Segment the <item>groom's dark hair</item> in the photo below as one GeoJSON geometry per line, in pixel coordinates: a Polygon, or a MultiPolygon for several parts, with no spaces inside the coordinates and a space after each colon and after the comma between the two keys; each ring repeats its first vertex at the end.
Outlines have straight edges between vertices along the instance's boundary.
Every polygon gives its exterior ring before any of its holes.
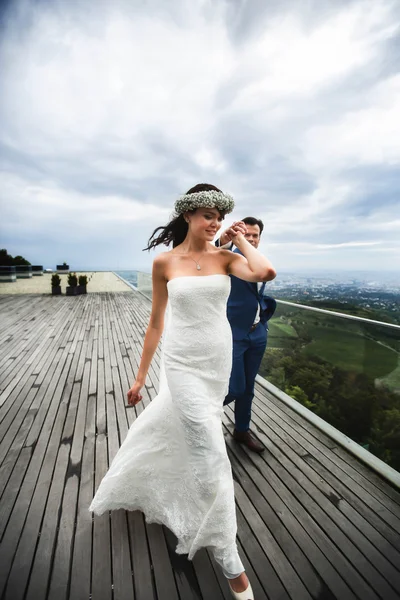
{"type": "Polygon", "coordinates": [[[258,225],[260,230],[260,237],[263,231],[264,227],[264,226],[263,222],[259,219],[252,217],[247,217],[241,220],[245,223],[245,224],[253,226],[254,225],[258,225]]]}

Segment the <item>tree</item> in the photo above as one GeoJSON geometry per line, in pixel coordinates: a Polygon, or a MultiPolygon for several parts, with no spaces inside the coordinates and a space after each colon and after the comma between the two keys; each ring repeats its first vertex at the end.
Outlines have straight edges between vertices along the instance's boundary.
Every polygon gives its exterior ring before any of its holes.
{"type": "Polygon", "coordinates": [[[394,408],[380,412],[376,417],[368,441],[370,445],[370,450],[377,456],[389,464],[397,470],[400,470],[400,408],[394,408]]]}
{"type": "MultiPolygon", "coordinates": [[[[369,445],[369,450],[394,468],[400,471],[400,394],[390,390],[381,383],[378,388],[373,378],[368,373],[359,373],[337,367],[318,357],[303,353],[301,347],[280,349],[270,348],[263,357],[260,374],[326,421],[358,443],[364,445],[369,445]]],[[[393,346],[397,347],[397,340],[393,339],[393,346]]]]}
{"type": "Polygon", "coordinates": [[[13,264],[13,257],[10,255],[8,253],[6,249],[0,249],[0,266],[12,266],[13,264]]]}
{"type": "Polygon", "coordinates": [[[23,257],[19,255],[14,257],[14,258],[9,254],[8,253],[6,249],[1,249],[0,252],[0,266],[9,266],[26,265],[28,266],[32,264],[23,257]]]}
{"type": "Polygon", "coordinates": [[[302,388],[310,399],[315,402],[319,396],[325,396],[330,388],[330,384],[332,377],[331,367],[327,364],[319,364],[313,361],[310,365],[301,367],[297,369],[295,374],[296,384],[302,388]]]}
{"type": "Polygon", "coordinates": [[[13,263],[15,266],[20,265],[25,265],[29,266],[32,264],[23,257],[19,255],[17,256],[15,256],[13,260],[13,263]]]}
{"type": "Polygon", "coordinates": [[[290,386],[285,389],[285,393],[293,398],[301,404],[310,410],[315,411],[316,405],[309,400],[305,392],[299,386],[295,385],[296,386],[290,386]]]}

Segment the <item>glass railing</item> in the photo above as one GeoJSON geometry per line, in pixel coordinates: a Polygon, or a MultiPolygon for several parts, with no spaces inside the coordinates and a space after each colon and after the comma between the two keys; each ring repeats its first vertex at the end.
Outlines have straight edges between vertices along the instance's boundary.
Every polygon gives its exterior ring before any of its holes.
{"type": "MultiPolygon", "coordinates": [[[[383,324],[369,320],[278,300],[276,312],[269,322],[268,345],[259,372],[261,376],[356,442],[400,472],[400,326],[383,324]]],[[[151,275],[146,272],[117,272],[145,295],[151,299],[151,275]]]]}
{"type": "Polygon", "coordinates": [[[137,289],[142,293],[151,299],[152,295],[152,278],[150,274],[138,271],[137,276],[137,289]]]}
{"type": "Polygon", "coordinates": [[[362,446],[400,472],[400,326],[384,324],[312,308],[278,301],[276,312],[269,322],[268,346],[262,362],[259,374],[362,446]]]}
{"type": "Polygon", "coordinates": [[[134,270],[136,271],[116,271],[117,274],[121,276],[124,280],[135,288],[150,299],[152,298],[152,281],[151,274],[134,270]]]}

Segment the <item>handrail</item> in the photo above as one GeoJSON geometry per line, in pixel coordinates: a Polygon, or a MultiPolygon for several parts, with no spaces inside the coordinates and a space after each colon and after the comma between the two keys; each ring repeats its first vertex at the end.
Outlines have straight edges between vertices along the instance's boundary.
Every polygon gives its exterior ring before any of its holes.
{"type": "Polygon", "coordinates": [[[356,321],[369,323],[377,325],[384,326],[400,330],[400,325],[369,319],[357,316],[344,313],[340,313],[332,310],[324,309],[319,308],[287,301],[276,299],[277,303],[283,304],[317,312],[333,316],[331,315],[348,319],[356,321]]]}

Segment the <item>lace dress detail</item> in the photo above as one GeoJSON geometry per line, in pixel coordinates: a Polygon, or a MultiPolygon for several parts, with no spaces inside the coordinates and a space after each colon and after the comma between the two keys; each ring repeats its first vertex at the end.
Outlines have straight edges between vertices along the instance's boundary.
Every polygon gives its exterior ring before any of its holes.
{"type": "Polygon", "coordinates": [[[224,399],[228,390],[232,358],[232,333],[226,314],[226,304],[230,289],[230,278],[224,275],[176,277],[168,283],[169,300],[162,349],[159,393],[131,426],[125,439],[101,483],[89,509],[99,515],[108,510],[122,509],[143,511],[147,521],[165,524],[178,538],[177,552],[185,554],[191,559],[200,547],[210,547],[227,577],[236,576],[244,570],[236,548],[236,518],[232,472],[225,445],[221,421],[224,399]]]}

